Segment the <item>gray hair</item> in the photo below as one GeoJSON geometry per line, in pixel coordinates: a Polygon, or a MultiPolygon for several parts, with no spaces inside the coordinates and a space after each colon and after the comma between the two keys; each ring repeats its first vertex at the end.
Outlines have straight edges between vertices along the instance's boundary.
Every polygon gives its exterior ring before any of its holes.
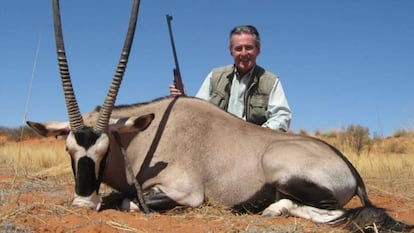
{"type": "Polygon", "coordinates": [[[232,29],[230,33],[230,40],[232,36],[232,35],[236,34],[240,34],[245,33],[252,34],[254,39],[256,42],[256,46],[259,47],[260,47],[260,36],[258,31],[254,26],[250,25],[240,25],[242,26],[237,26],[232,29]]]}

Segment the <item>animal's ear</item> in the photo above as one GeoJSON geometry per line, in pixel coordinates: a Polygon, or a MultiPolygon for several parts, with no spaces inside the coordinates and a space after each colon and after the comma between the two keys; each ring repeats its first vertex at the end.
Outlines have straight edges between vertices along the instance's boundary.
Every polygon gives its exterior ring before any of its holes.
{"type": "Polygon", "coordinates": [[[115,132],[122,133],[127,133],[139,131],[144,131],[151,123],[155,116],[152,112],[151,114],[144,115],[137,117],[129,117],[117,119],[111,119],[110,121],[109,130],[112,132],[117,131],[115,132]]]}
{"type": "Polygon", "coordinates": [[[70,131],[70,127],[69,122],[48,122],[40,123],[29,121],[27,121],[26,124],[39,134],[45,137],[53,136],[57,137],[58,136],[66,136],[68,135],[70,131]]]}

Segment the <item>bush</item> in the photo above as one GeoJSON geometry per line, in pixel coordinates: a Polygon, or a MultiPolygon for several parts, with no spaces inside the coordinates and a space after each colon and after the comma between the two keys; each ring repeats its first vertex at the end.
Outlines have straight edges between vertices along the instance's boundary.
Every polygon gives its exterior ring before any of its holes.
{"type": "Polygon", "coordinates": [[[397,138],[402,137],[410,136],[414,135],[414,132],[411,132],[404,129],[398,129],[400,130],[396,130],[393,134],[393,137],[397,138]]]}
{"type": "Polygon", "coordinates": [[[7,140],[14,141],[19,141],[24,140],[29,138],[40,137],[34,130],[27,126],[23,126],[18,128],[12,128],[0,126],[0,135],[3,135],[7,137],[7,140]]]}
{"type": "Polygon", "coordinates": [[[408,150],[406,146],[397,142],[392,142],[392,143],[386,146],[384,150],[386,153],[390,153],[401,154],[407,153],[408,150]]]}
{"type": "Polygon", "coordinates": [[[369,151],[371,147],[372,141],[369,136],[369,129],[360,125],[351,125],[346,128],[342,135],[342,144],[344,144],[348,146],[353,151],[358,155],[360,155],[363,150],[363,149],[367,147],[368,151],[369,151]]]}
{"type": "Polygon", "coordinates": [[[304,129],[300,129],[299,134],[303,136],[309,136],[309,133],[304,129]]]}

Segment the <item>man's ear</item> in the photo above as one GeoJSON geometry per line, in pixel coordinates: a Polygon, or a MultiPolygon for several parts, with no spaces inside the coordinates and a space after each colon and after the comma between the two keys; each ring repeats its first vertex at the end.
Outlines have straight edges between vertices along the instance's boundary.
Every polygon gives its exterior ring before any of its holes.
{"type": "Polygon", "coordinates": [[[233,57],[232,49],[232,45],[230,43],[229,47],[229,51],[231,56],[233,57]]]}

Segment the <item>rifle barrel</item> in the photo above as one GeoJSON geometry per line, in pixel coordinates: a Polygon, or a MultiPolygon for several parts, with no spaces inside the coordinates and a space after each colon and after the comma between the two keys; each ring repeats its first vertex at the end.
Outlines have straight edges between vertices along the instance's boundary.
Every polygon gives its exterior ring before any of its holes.
{"type": "Polygon", "coordinates": [[[184,90],[183,83],[181,77],[179,65],[176,50],[173,35],[171,26],[171,22],[173,18],[172,16],[167,14],[166,17],[167,22],[169,31],[171,45],[172,47],[175,65],[174,74],[174,81],[176,88],[180,90],[183,95],[184,95],[184,90]]]}

